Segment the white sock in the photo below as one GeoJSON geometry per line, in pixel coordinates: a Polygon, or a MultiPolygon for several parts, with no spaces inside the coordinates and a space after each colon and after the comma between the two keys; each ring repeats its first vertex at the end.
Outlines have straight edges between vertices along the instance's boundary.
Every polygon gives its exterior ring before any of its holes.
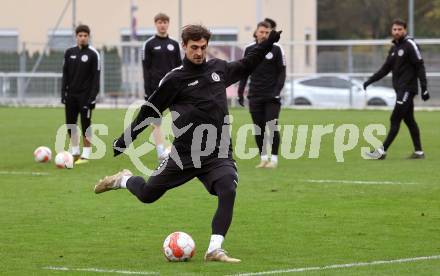
{"type": "Polygon", "coordinates": [[[128,179],[132,177],[133,176],[123,176],[121,181],[120,188],[124,188],[124,189],[128,188],[126,186],[128,179]]]}
{"type": "Polygon", "coordinates": [[[156,148],[158,157],[161,157],[165,150],[165,148],[163,144],[158,144],[160,145],[156,145],[156,148]]]}
{"type": "Polygon", "coordinates": [[[268,161],[269,157],[268,159],[268,155],[261,155],[261,161],[268,161]]]}
{"type": "Polygon", "coordinates": [[[224,236],[220,235],[211,235],[210,243],[207,252],[210,253],[214,251],[214,250],[222,248],[222,244],[224,240],[224,236]]]}
{"type": "Polygon", "coordinates": [[[415,154],[419,155],[423,155],[425,153],[422,151],[415,151],[415,154]]]}
{"type": "Polygon", "coordinates": [[[80,147],[78,146],[71,146],[71,149],[70,150],[72,155],[80,155],[80,147]]]}
{"type": "Polygon", "coordinates": [[[278,163],[278,156],[276,155],[272,155],[271,157],[271,161],[275,163],[278,163]]]}
{"type": "Polygon", "coordinates": [[[378,149],[377,147],[377,152],[382,155],[386,154],[386,153],[383,148],[384,147],[379,147],[378,149]]]}
{"type": "Polygon", "coordinates": [[[81,156],[81,158],[88,159],[90,159],[91,149],[91,147],[83,147],[83,152],[81,156]]]}

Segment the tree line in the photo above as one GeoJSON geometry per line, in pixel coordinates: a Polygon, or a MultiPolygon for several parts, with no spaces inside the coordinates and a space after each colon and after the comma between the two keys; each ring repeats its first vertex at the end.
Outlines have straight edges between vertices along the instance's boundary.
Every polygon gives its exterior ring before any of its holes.
{"type": "MultiPolygon", "coordinates": [[[[408,0],[318,0],[318,39],[382,39],[390,37],[390,23],[395,18],[399,18],[408,21],[408,0]]],[[[440,37],[440,0],[414,0],[414,25],[415,37],[420,38],[436,38],[440,37]]]]}

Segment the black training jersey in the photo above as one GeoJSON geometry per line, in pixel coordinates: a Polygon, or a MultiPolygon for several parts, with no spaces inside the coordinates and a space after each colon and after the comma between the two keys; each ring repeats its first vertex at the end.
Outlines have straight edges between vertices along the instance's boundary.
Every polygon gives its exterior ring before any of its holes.
{"type": "Polygon", "coordinates": [[[144,42],[142,50],[142,61],[145,93],[147,97],[156,90],[160,80],[164,77],[166,73],[182,64],[179,45],[178,42],[168,37],[162,37],[155,35],[144,42]]]}
{"type": "Polygon", "coordinates": [[[427,86],[426,72],[423,59],[418,46],[412,38],[407,36],[399,41],[393,41],[394,45],[390,48],[387,59],[381,69],[370,78],[367,82],[372,83],[381,79],[387,75],[391,70],[392,74],[393,86],[396,92],[409,92],[414,94],[418,94],[418,84],[417,79],[419,79],[422,90],[426,92],[427,86]]]}
{"type": "Polygon", "coordinates": [[[233,62],[228,62],[218,59],[212,59],[199,65],[194,64],[185,58],[182,66],[174,69],[162,79],[157,90],[149,97],[147,102],[142,107],[138,115],[131,125],[125,132],[125,137],[130,137],[134,140],[151,122],[146,118],[156,118],[167,108],[171,109],[174,125],[173,130],[175,138],[173,144],[175,149],[182,160],[183,166],[188,167],[194,166],[191,156],[197,153],[197,149],[192,148],[193,139],[203,139],[202,148],[210,155],[201,157],[201,161],[208,160],[215,155],[227,158],[232,156],[232,149],[230,143],[227,99],[226,94],[226,88],[251,73],[263,59],[273,46],[269,41],[252,49],[243,59],[233,62]],[[206,133],[201,134],[200,128],[207,128],[206,133]]]}
{"type": "Polygon", "coordinates": [[[90,103],[94,102],[99,91],[100,79],[100,56],[98,52],[94,47],[88,45],[81,48],[77,46],[70,48],[65,51],[64,58],[62,80],[62,97],[66,97],[67,95],[78,94],[86,95],[90,103]]]}
{"type": "MultiPolygon", "coordinates": [[[[263,61],[252,73],[250,76],[248,98],[275,98],[279,96],[284,85],[286,77],[286,65],[285,56],[282,47],[276,42],[269,53],[267,53],[263,61]]],[[[241,80],[238,91],[238,95],[242,98],[247,82],[248,76],[247,76],[241,80]]],[[[246,47],[244,55],[246,56],[253,49],[259,45],[255,42],[246,47]]]]}

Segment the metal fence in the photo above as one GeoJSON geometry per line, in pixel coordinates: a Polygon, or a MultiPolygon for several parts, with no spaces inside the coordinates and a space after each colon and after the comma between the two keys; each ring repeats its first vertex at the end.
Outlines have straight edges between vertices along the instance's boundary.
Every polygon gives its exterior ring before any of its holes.
{"type": "MultiPolygon", "coordinates": [[[[287,59],[288,78],[282,95],[283,105],[305,105],[331,107],[363,108],[370,105],[380,105],[387,104],[387,98],[375,99],[361,91],[361,83],[381,66],[385,59],[390,45],[389,40],[352,41],[318,41],[282,43],[287,59]],[[313,70],[305,70],[299,65],[311,62],[313,70]]],[[[45,53],[35,52],[31,53],[24,48],[19,53],[0,53],[0,104],[42,104],[51,105],[60,103],[61,76],[63,51],[49,51],[45,53]],[[33,67],[40,57],[41,62],[37,69],[33,67]],[[30,73],[34,69],[35,73],[30,73]]],[[[112,105],[128,104],[143,97],[143,84],[141,62],[141,42],[124,42],[117,45],[109,45],[98,47],[102,62],[100,102],[112,105]]],[[[440,39],[417,40],[421,47],[428,75],[429,88],[433,99],[425,105],[440,106],[440,39]]],[[[208,52],[209,58],[219,58],[231,61],[242,57],[246,45],[232,42],[211,42],[208,52]]],[[[389,76],[374,85],[371,94],[389,93],[391,89],[391,80],[389,76]]],[[[232,85],[227,91],[231,105],[236,105],[236,95],[237,85],[232,85]]]]}

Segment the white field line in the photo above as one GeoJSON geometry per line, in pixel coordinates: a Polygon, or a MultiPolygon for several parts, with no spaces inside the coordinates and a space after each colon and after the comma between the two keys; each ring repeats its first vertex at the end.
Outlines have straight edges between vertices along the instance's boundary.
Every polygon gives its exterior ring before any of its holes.
{"type": "Polygon", "coordinates": [[[391,260],[382,260],[369,262],[365,262],[344,264],[337,264],[319,267],[312,267],[296,268],[281,270],[266,271],[260,272],[243,273],[231,275],[228,276],[245,276],[262,275],[266,275],[288,273],[293,273],[311,271],[317,271],[333,269],[351,268],[356,267],[361,267],[379,265],[400,263],[404,263],[421,261],[430,260],[440,259],[440,255],[436,255],[434,256],[430,256],[410,258],[391,260]]]}
{"type": "Polygon", "coordinates": [[[41,172],[35,172],[17,171],[0,171],[0,175],[25,175],[40,176],[44,176],[49,175],[49,173],[41,172]]]}
{"type": "Polygon", "coordinates": [[[347,180],[322,180],[308,179],[299,180],[301,181],[301,182],[314,183],[326,183],[347,184],[353,184],[374,185],[414,185],[419,184],[414,182],[409,182],[389,181],[367,181],[347,180]]]}
{"type": "Polygon", "coordinates": [[[80,271],[87,272],[108,273],[122,274],[133,275],[156,275],[160,273],[156,272],[148,272],[138,271],[118,270],[99,269],[97,268],[77,268],[57,267],[50,266],[48,267],[43,267],[44,270],[66,271],[80,271]]]}

